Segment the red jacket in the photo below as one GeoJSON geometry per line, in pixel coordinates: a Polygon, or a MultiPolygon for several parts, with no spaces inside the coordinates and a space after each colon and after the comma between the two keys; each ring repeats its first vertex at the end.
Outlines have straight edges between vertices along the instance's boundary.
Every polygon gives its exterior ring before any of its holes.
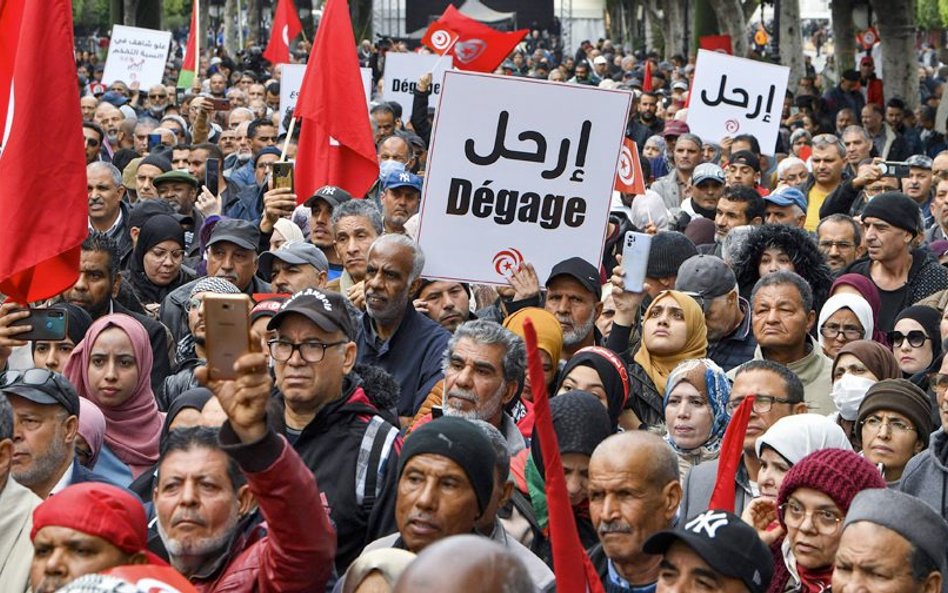
{"type": "Polygon", "coordinates": [[[321,501],[321,495],[312,473],[283,438],[271,432],[259,442],[247,445],[242,445],[227,423],[220,430],[220,440],[226,452],[238,461],[266,523],[239,538],[229,550],[227,563],[209,579],[196,579],[191,582],[200,593],[286,593],[323,592],[332,573],[337,539],[321,501]]]}

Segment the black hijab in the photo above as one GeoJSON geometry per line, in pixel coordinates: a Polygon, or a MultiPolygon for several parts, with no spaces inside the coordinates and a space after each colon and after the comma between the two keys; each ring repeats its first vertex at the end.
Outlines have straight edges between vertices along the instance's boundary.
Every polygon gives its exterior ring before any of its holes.
{"type": "Polygon", "coordinates": [[[158,214],[150,218],[141,226],[136,246],[133,252],[129,268],[129,279],[136,296],[142,304],[161,303],[166,295],[191,279],[189,274],[182,268],[177,279],[165,286],[157,286],[145,274],[143,259],[146,253],[161,242],[171,240],[179,244],[183,250],[185,244],[185,237],[183,228],[172,216],[158,214]]]}
{"type": "Polygon", "coordinates": [[[629,384],[628,373],[620,358],[607,348],[593,346],[581,349],[570,358],[560,374],[559,384],[557,386],[557,393],[572,369],[578,366],[587,366],[596,370],[606,391],[608,402],[608,414],[613,431],[617,429],[619,419],[629,397],[629,384]]]}

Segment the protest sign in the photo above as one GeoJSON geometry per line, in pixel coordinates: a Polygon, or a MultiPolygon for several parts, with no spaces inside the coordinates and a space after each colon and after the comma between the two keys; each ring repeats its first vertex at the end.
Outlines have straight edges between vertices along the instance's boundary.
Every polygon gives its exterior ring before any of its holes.
{"type": "Polygon", "coordinates": [[[118,80],[130,84],[137,81],[143,91],[147,91],[148,87],[162,83],[171,42],[171,32],[154,30],[120,25],[113,25],[102,81],[106,86],[118,80]]]}
{"type": "Polygon", "coordinates": [[[521,262],[532,262],[542,282],[556,263],[576,255],[599,267],[616,170],[632,96],[630,92],[449,70],[445,75],[433,130],[420,217],[418,240],[426,256],[425,277],[503,285],[521,262]],[[483,97],[503,97],[503,101],[485,101],[483,97]]]}
{"type": "Polygon", "coordinates": [[[396,101],[403,107],[403,120],[407,121],[410,117],[413,103],[413,93],[418,81],[422,74],[429,72],[437,65],[432,77],[431,92],[429,99],[429,106],[436,106],[441,91],[443,72],[452,68],[452,56],[441,57],[437,55],[408,53],[388,53],[385,62],[383,100],[388,101],[396,101]]]}
{"type": "MultiPolygon", "coordinates": [[[[283,64],[280,88],[280,101],[281,113],[285,114],[295,109],[306,67],[306,64],[283,64]]],[[[360,68],[360,72],[367,104],[371,101],[372,72],[370,68],[360,68]]],[[[286,131],[281,117],[280,132],[286,131]]]]}
{"type": "Polygon", "coordinates": [[[705,50],[699,50],[690,98],[687,120],[691,132],[708,142],[716,143],[725,137],[731,137],[741,134],[752,134],[757,138],[764,154],[772,155],[777,141],[780,121],[789,74],[788,67],[750,60],[705,50]]]}

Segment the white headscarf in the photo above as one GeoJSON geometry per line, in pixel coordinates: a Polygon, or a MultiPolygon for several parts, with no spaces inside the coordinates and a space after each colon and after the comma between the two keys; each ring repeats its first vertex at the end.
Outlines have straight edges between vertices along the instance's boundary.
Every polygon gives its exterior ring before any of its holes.
{"type": "Polygon", "coordinates": [[[824,449],[839,449],[853,451],[852,447],[843,429],[832,420],[819,414],[807,413],[783,417],[773,424],[756,442],[756,452],[759,458],[764,444],[773,449],[793,465],[811,453],[824,449]]]}
{"type": "Polygon", "coordinates": [[[659,231],[666,230],[670,216],[669,212],[665,205],[662,197],[655,191],[648,189],[644,194],[636,196],[633,200],[631,206],[631,220],[633,225],[639,229],[645,229],[650,223],[654,224],[659,231]]]}
{"type": "Polygon", "coordinates": [[[868,302],[862,296],[846,293],[833,295],[824,304],[819,314],[817,329],[818,340],[820,347],[824,348],[824,338],[820,330],[825,322],[837,311],[844,308],[848,309],[854,313],[862,326],[864,331],[863,339],[871,340],[874,329],[872,309],[868,302]]]}

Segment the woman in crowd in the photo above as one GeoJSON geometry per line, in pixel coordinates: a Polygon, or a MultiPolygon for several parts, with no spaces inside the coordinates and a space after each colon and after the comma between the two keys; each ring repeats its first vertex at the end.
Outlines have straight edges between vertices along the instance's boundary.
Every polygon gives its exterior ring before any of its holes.
{"type": "Polygon", "coordinates": [[[830,358],[835,358],[840,348],[846,344],[853,341],[867,339],[871,337],[874,327],[871,307],[865,299],[858,295],[846,294],[839,294],[829,298],[820,310],[818,322],[818,340],[824,355],[830,358]]]}
{"type": "Polygon", "coordinates": [[[105,417],[100,409],[88,399],[80,398],[80,408],[79,423],[75,447],[76,457],[80,464],[91,470],[95,468],[105,437],[107,426],[105,417]]]}
{"type": "MultiPolygon", "coordinates": [[[[535,307],[526,307],[508,316],[503,322],[503,326],[520,337],[524,338],[524,322],[528,317],[532,322],[536,331],[539,351],[543,367],[547,393],[552,395],[553,389],[556,385],[558,366],[563,343],[562,327],[554,315],[543,309],[535,307]]],[[[534,424],[533,401],[529,373],[525,373],[522,391],[519,398],[515,398],[509,410],[524,438],[530,438],[534,424]]]]}
{"type": "Polygon", "coordinates": [[[940,313],[932,307],[916,305],[905,309],[898,315],[893,331],[888,334],[889,341],[904,377],[909,379],[927,392],[929,385],[929,374],[937,370],[941,363],[942,344],[940,338],[940,313]]]}
{"type": "Polygon", "coordinates": [[[124,314],[110,314],[100,318],[93,323],[84,339],[73,352],[66,366],[64,374],[82,396],[88,398],[101,409],[107,420],[106,445],[102,448],[96,471],[119,485],[127,485],[156,462],[158,458],[159,440],[164,414],[160,413],[150,384],[153,356],[147,332],[137,320],[124,314]]]}
{"type": "Polygon", "coordinates": [[[855,429],[859,409],[870,387],[881,380],[901,378],[902,373],[894,356],[888,348],[877,342],[866,340],[858,340],[847,344],[838,351],[832,367],[832,378],[833,382],[832,395],[837,412],[835,419],[854,447],[858,447],[859,439],[855,429]]]}
{"type": "Polygon", "coordinates": [[[576,390],[590,393],[596,397],[606,409],[609,417],[613,433],[621,423],[622,416],[630,395],[629,375],[625,365],[617,354],[606,348],[595,346],[579,349],[568,361],[561,374],[562,378],[555,393],[561,394],[576,390]]]}
{"type": "Polygon", "coordinates": [[[270,239],[269,248],[271,252],[279,249],[284,243],[301,242],[305,241],[302,229],[289,219],[285,218],[280,218],[274,224],[274,229],[270,239]]]}
{"type": "Polygon", "coordinates": [[[81,342],[93,321],[90,315],[81,307],[65,302],[61,302],[52,305],[48,308],[55,310],[63,311],[66,316],[66,335],[64,339],[59,341],[32,341],[31,346],[34,367],[45,368],[51,371],[61,373],[75,347],[81,342]]]}
{"type": "Polygon", "coordinates": [[[724,433],[730,418],[726,408],[730,393],[730,383],[723,370],[710,359],[694,359],[681,362],[668,377],[663,403],[667,432],[665,439],[678,455],[681,480],[683,484],[692,467],[700,463],[717,458],[724,433]]]}
{"type": "Polygon", "coordinates": [[[141,227],[136,246],[132,254],[127,275],[127,280],[135,296],[148,313],[156,318],[158,309],[166,296],[173,290],[195,278],[194,272],[183,265],[185,254],[185,238],[184,231],[179,222],[169,215],[157,215],[148,219],[141,227]]]}
{"type": "Polygon", "coordinates": [[[814,298],[814,310],[820,311],[828,296],[833,281],[831,272],[816,244],[805,230],[785,225],[768,224],[754,228],[734,263],[734,271],[743,297],[749,298],[755,284],[761,277],[778,270],[788,270],[797,273],[811,286],[814,298]]]}
{"type": "Polygon", "coordinates": [[[394,590],[397,582],[401,574],[415,558],[415,554],[406,550],[395,548],[385,548],[371,551],[361,555],[350,565],[343,578],[339,580],[339,585],[334,589],[334,593],[389,593],[394,590]]]}
{"type": "Polygon", "coordinates": [[[886,488],[885,480],[871,463],[853,452],[839,449],[821,449],[803,458],[788,471],[778,492],[777,506],[780,525],[787,535],[770,546],[774,556],[774,573],[768,593],[784,593],[788,591],[807,593],[823,591],[830,587],[835,557],[842,531],[842,523],[853,499],[860,491],[871,488],[886,488]]]}
{"type": "Polygon", "coordinates": [[[860,274],[850,273],[839,276],[833,283],[830,289],[830,296],[841,294],[850,294],[860,296],[869,304],[872,312],[873,331],[871,335],[872,340],[884,345],[888,345],[886,334],[879,328],[879,319],[881,307],[881,298],[877,288],[870,279],[860,274]]]}
{"type": "Polygon", "coordinates": [[[812,148],[812,134],[805,129],[796,129],[792,134],[790,139],[792,155],[793,156],[805,161],[808,160],[808,156],[801,154],[806,146],[812,148]]]}
{"type": "Polygon", "coordinates": [[[692,298],[679,291],[663,291],[652,301],[642,318],[642,340],[629,368],[632,395],[628,406],[636,416],[640,426],[657,426],[665,422],[665,412],[663,403],[668,377],[678,364],[687,360],[707,357],[707,329],[702,309],[692,298]]]}
{"type": "Polygon", "coordinates": [[[890,379],[880,381],[870,387],[859,409],[858,422],[862,454],[866,459],[880,467],[890,487],[898,487],[904,468],[912,457],[928,447],[930,435],[935,428],[932,419],[932,405],[926,393],[907,379],[890,379]]]}

